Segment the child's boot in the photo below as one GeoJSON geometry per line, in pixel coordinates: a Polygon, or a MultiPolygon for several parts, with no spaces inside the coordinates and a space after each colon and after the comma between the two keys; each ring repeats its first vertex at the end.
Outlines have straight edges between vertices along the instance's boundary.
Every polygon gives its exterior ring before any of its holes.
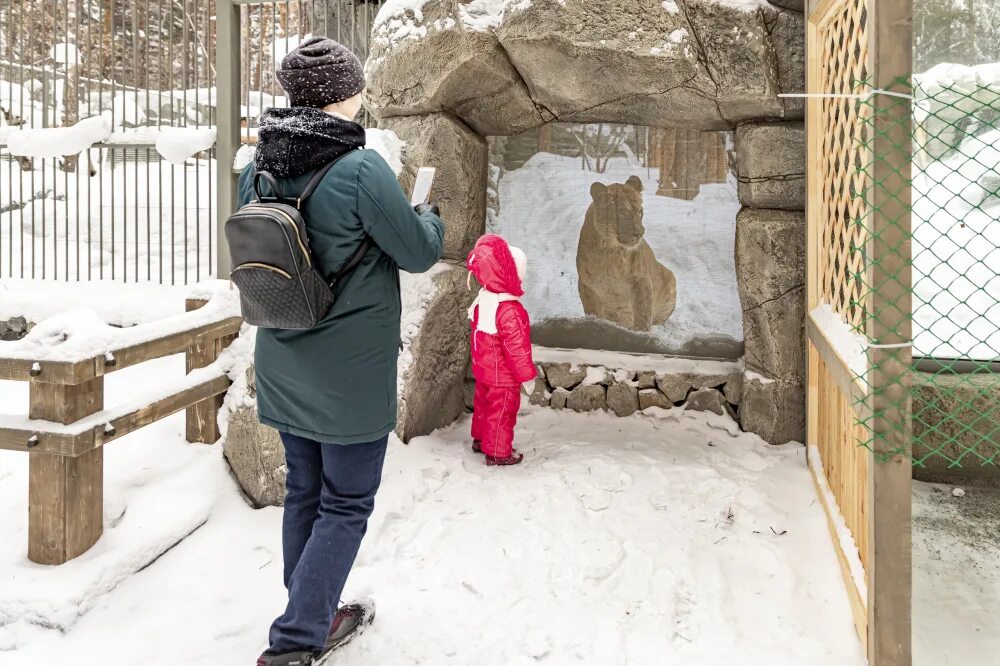
{"type": "Polygon", "coordinates": [[[512,450],[510,455],[505,457],[498,457],[486,455],[486,466],[506,466],[515,465],[521,463],[524,457],[522,453],[512,450]]]}

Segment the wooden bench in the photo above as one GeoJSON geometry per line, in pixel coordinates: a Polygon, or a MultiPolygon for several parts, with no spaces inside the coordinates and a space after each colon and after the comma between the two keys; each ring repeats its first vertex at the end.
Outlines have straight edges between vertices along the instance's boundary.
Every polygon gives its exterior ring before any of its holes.
{"type": "Polygon", "coordinates": [[[29,453],[29,531],[28,558],[40,564],[61,564],[85,552],[96,543],[103,530],[103,445],[179,411],[187,410],[186,437],[189,442],[215,443],[219,438],[217,414],[230,383],[226,374],[215,362],[221,352],[237,337],[243,319],[224,314],[206,320],[205,313],[193,313],[208,301],[189,299],[186,307],[192,326],[157,337],[154,325],[143,325],[153,333],[150,338],[81,360],[57,361],[5,358],[0,345],[0,379],[29,382],[29,421],[0,417],[0,448],[29,453]],[[112,408],[104,408],[104,376],[141,363],[182,352],[186,354],[187,378],[145,400],[142,396],[112,408]]]}

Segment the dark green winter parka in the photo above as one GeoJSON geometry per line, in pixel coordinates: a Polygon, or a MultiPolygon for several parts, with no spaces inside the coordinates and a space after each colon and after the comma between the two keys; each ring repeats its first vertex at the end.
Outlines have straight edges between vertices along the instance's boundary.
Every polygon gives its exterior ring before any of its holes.
{"type": "Polygon", "coordinates": [[[315,328],[301,331],[265,329],[257,330],[255,361],[258,411],[261,422],[282,431],[327,443],[350,444],[375,441],[394,430],[396,422],[396,383],[401,311],[399,269],[414,273],[428,271],[442,255],[443,223],[432,212],[417,216],[387,163],[375,151],[363,149],[365,134],[362,126],[313,108],[269,109],[262,117],[255,160],[241,174],[238,193],[241,207],[254,199],[253,176],[258,169],[268,171],[277,179],[283,196],[299,194],[315,169],[341,156],[303,208],[315,262],[330,279],[362,241],[366,232],[376,243],[355,271],[337,287],[335,306],[315,328]]]}

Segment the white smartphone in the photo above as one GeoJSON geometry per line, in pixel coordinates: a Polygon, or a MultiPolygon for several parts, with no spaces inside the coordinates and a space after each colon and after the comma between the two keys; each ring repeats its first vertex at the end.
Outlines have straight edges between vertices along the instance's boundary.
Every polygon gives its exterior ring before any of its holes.
{"type": "Polygon", "coordinates": [[[413,189],[411,200],[411,205],[416,205],[429,202],[435,172],[435,168],[431,167],[420,167],[417,173],[413,189]]]}

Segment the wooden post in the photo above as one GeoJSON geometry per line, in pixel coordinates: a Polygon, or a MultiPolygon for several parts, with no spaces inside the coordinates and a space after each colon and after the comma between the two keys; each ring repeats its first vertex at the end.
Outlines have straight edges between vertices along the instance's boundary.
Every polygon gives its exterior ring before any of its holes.
{"type": "MultiPolygon", "coordinates": [[[[911,566],[911,382],[912,353],[911,234],[911,104],[899,98],[877,94],[868,103],[873,103],[871,215],[869,278],[868,337],[877,343],[870,349],[873,455],[869,478],[870,488],[869,536],[872,549],[869,582],[869,612],[868,657],[872,666],[908,666],[912,663],[911,626],[912,571],[911,566]]],[[[879,0],[869,5],[871,88],[909,93],[898,85],[899,77],[909,77],[912,71],[912,0],[879,0]]]]}
{"type": "MultiPolygon", "coordinates": [[[[214,444],[221,436],[218,426],[218,414],[223,405],[224,395],[216,395],[186,409],[186,438],[188,442],[214,444]]],[[[225,348],[235,339],[235,334],[213,339],[200,338],[186,353],[186,372],[205,367],[214,362],[225,348]]],[[[202,307],[208,302],[200,299],[187,299],[186,310],[191,311],[202,307]]]]}
{"type": "MultiPolygon", "coordinates": [[[[29,452],[29,559],[40,564],[61,564],[87,551],[99,538],[103,529],[103,449],[99,447],[75,458],[29,452]]],[[[74,422],[103,409],[103,376],[78,385],[58,385],[34,382],[30,386],[29,417],[66,424],[74,422]]]]}

